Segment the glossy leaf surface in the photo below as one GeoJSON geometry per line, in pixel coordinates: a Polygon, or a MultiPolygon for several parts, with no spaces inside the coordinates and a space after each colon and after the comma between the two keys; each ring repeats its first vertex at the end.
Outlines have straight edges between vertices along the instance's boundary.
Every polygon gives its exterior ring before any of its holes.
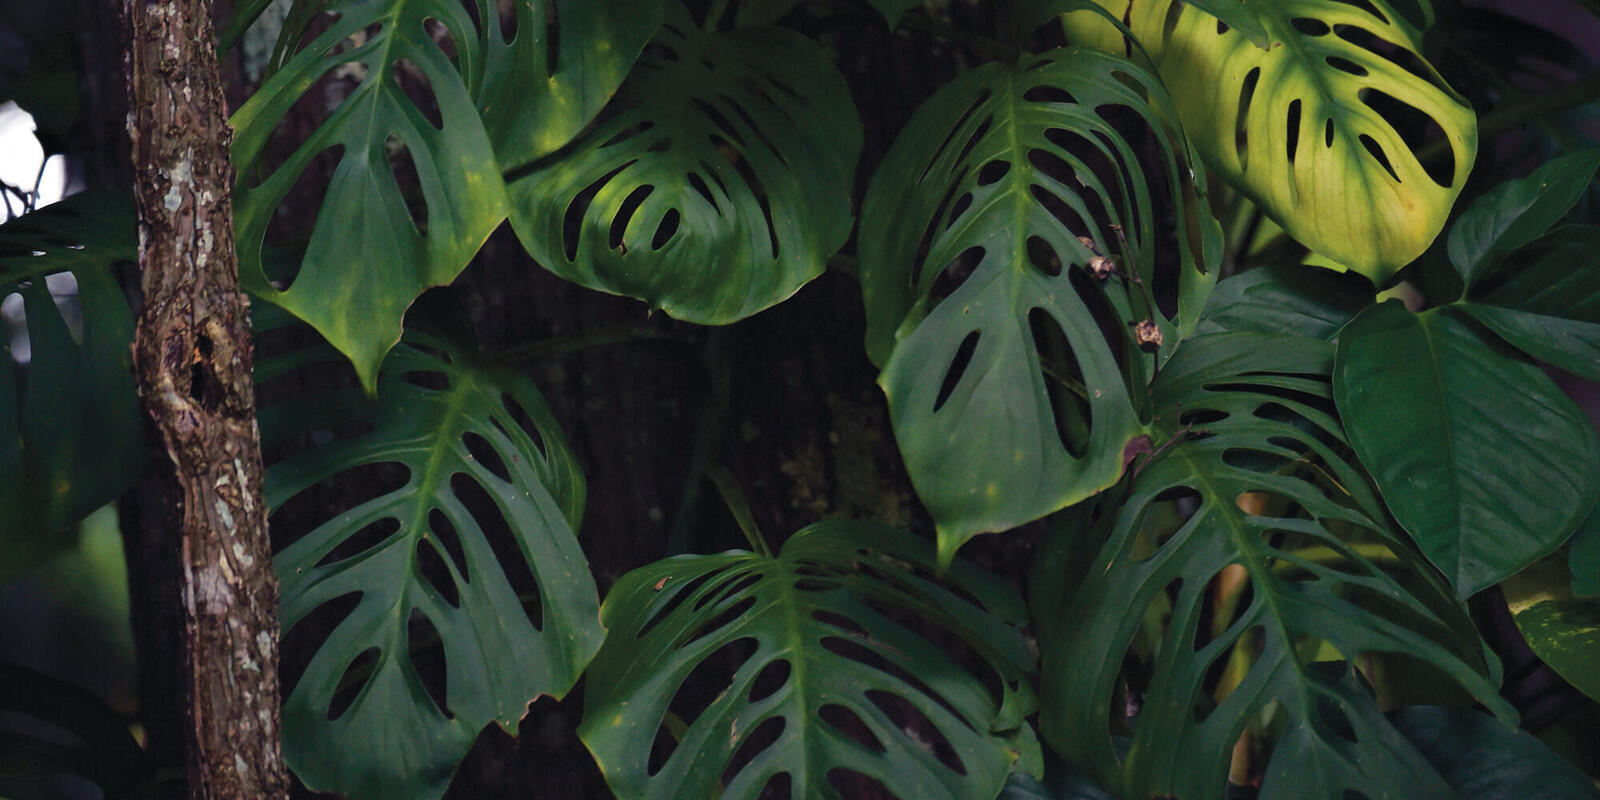
{"type": "MultiPolygon", "coordinates": [[[[281,443],[302,435],[321,443],[269,467],[265,490],[276,530],[310,512],[318,521],[278,554],[283,628],[289,634],[312,614],[331,628],[284,702],[285,758],[308,787],[355,798],[438,798],[481,729],[493,720],[513,734],[531,701],[542,695],[563,696],[603,639],[595,585],[573,531],[583,504],[582,478],[539,394],[525,377],[472,363],[471,357],[433,337],[413,333],[384,363],[377,402],[368,402],[355,389],[306,396],[262,410],[265,440],[281,443]],[[284,506],[330,482],[361,502],[337,513],[318,506],[284,518],[284,506]],[[420,662],[443,649],[443,694],[432,694],[420,662]]],[[[338,357],[323,346],[263,361],[258,381],[338,357]]]]}
{"type": "Polygon", "coordinates": [[[138,790],[148,790],[156,778],[154,766],[129,732],[127,724],[105,703],[85,690],[15,664],[0,662],[0,796],[20,800],[55,800],[83,795],[63,790],[68,786],[81,792],[85,782],[110,798],[135,797],[138,790]]]}
{"type": "Polygon", "coordinates": [[[916,489],[938,524],[942,559],[975,534],[1012,528],[1067,506],[1115,482],[1122,472],[1124,447],[1143,432],[1137,408],[1153,369],[1196,324],[1220,254],[1220,230],[1193,189],[1186,147],[1156,78],[1127,62],[1083,48],[1056,50],[1015,65],[991,64],[970,71],[940,89],[913,117],[876,174],[863,206],[859,246],[869,354],[879,365],[897,439],[916,489]],[[1157,146],[1156,164],[1141,164],[1138,148],[1111,123],[1111,117],[1146,127],[1157,146]],[[1135,326],[1148,319],[1161,340],[1148,354],[1135,343],[1135,326]],[[1169,269],[1157,274],[1156,253],[1165,247],[1169,269]],[[1096,264],[1120,273],[1097,279],[1089,270],[1096,264]]]}
{"type": "Polygon", "coordinates": [[[63,532],[93,510],[112,501],[140,475],[147,461],[142,434],[144,422],[133,380],[130,351],[134,326],[130,309],[112,273],[113,263],[137,260],[133,204],[126,194],[84,193],[0,225],[0,299],[18,298],[26,330],[27,351],[14,351],[9,340],[0,347],[0,476],[0,545],[6,554],[0,569],[0,580],[26,568],[58,546],[71,544],[63,532]]]}
{"type": "MultiPolygon", "coordinates": [[[[1398,11],[1402,4],[1385,0],[1358,3],[1335,0],[1268,0],[1236,4],[1230,20],[1249,15],[1267,35],[1268,47],[1184,0],[1131,3],[1127,0],[1097,0],[1130,28],[1175,97],[1185,130],[1212,169],[1251,197],[1294,238],[1321,254],[1380,283],[1424,251],[1441,230],[1471,168],[1477,148],[1474,112],[1420,56],[1421,29],[1432,17],[1426,0],[1405,4],[1421,9],[1429,19],[1412,19],[1398,11]],[[1415,155],[1430,133],[1449,144],[1443,168],[1430,172],[1415,155]]],[[[1069,38],[1122,54],[1123,35],[1097,15],[1079,11],[1064,17],[1069,38]]],[[[1214,8],[1233,0],[1213,0],[1203,5],[1214,8]]]]}
{"type": "Polygon", "coordinates": [[[1373,475],[1395,517],[1464,599],[1506,578],[1559,546],[1588,514],[1600,493],[1600,444],[1589,418],[1536,366],[1501,350],[1472,323],[1447,307],[1415,315],[1394,301],[1365,311],[1341,333],[1335,382],[1339,409],[1351,428],[1351,443],[1373,475]]]}
{"type": "Polygon", "coordinates": [[[292,54],[229,120],[236,133],[231,153],[240,178],[236,187],[236,234],[242,287],[306,320],[353,362],[364,385],[372,389],[385,353],[400,339],[405,311],[423,290],[452,281],[506,214],[506,197],[498,161],[466,81],[484,64],[485,52],[471,15],[459,0],[300,0],[308,8],[290,16],[301,24],[284,28],[279,49],[292,54]],[[263,265],[269,224],[303,172],[326,150],[337,158],[292,284],[280,291],[263,265]],[[322,86],[318,81],[334,71],[359,77],[359,84],[331,110],[331,114],[280,163],[268,163],[268,142],[291,108],[322,86]],[[409,210],[398,176],[413,170],[421,204],[409,210]],[[328,27],[315,35],[307,33],[313,10],[334,17],[328,27]],[[453,60],[435,38],[436,32],[457,49],[453,60]],[[420,104],[403,86],[424,85],[420,104]]]}
{"type": "Polygon", "coordinates": [[[1600,228],[1574,225],[1562,227],[1510,254],[1469,292],[1469,302],[1462,306],[1466,312],[1525,353],[1591,380],[1600,380],[1600,228]]]}
{"type": "Polygon", "coordinates": [[[1447,244],[1448,256],[1469,289],[1499,257],[1541,236],[1567,213],[1589,187],[1600,164],[1600,148],[1576,153],[1547,162],[1525,178],[1504,183],[1475,200],[1452,225],[1447,244]]]}
{"type": "Polygon", "coordinates": [[[1230,749],[1248,724],[1269,712],[1280,726],[1260,796],[1309,798],[1378,797],[1399,785],[1418,796],[1445,796],[1444,784],[1415,749],[1391,727],[1349,662],[1364,653],[1402,653],[1426,663],[1502,714],[1512,713],[1496,694],[1498,666],[1444,583],[1387,523],[1380,501],[1349,453],[1343,429],[1331,412],[1330,369],[1334,346],[1317,340],[1234,333],[1192,338],[1168,363],[1152,388],[1159,427],[1173,439],[1135,474],[1098,521],[1105,544],[1047,636],[1041,672],[1043,734],[1065,758],[1086,768],[1117,797],[1222,797],[1227,781],[1230,749]],[[1211,602],[1220,583],[1242,577],[1248,586],[1233,606],[1211,602]],[[1165,609],[1156,640],[1139,643],[1141,622],[1156,609],[1165,609]],[[1122,756],[1113,736],[1132,736],[1122,756]],[[1330,647],[1342,660],[1318,660],[1330,647]]]}
{"type": "Polygon", "coordinates": [[[1343,326],[1374,301],[1374,293],[1370,283],[1355,276],[1322,270],[1309,270],[1298,264],[1268,266],[1249,270],[1221,281],[1210,296],[1196,333],[1244,331],[1332,340],[1343,326]]]}
{"type": "Polygon", "coordinates": [[[1595,800],[1600,794],[1591,780],[1529,733],[1507,725],[1492,716],[1473,709],[1417,705],[1394,712],[1389,716],[1396,727],[1415,745],[1446,780],[1457,795],[1465,800],[1521,800],[1528,797],[1561,798],[1565,800],[1595,800]]]}
{"type": "Polygon", "coordinates": [[[849,194],[863,134],[846,84],[820,47],[796,33],[771,27],[702,33],[677,5],[617,99],[623,110],[582,136],[562,157],[543,162],[512,183],[512,223],[522,243],[542,266],[583,286],[644,301],[678,319],[704,324],[731,323],[784,300],[823,270],[827,258],[843,245],[851,227],[849,194]]]}
{"type": "Polygon", "coordinates": [[[982,606],[933,581],[934,553],[929,543],[893,529],[865,522],[839,521],[815,524],[791,536],[775,558],[740,551],[669,558],[625,575],[606,598],[603,613],[610,637],[586,675],[585,717],[579,732],[619,798],[755,798],[772,783],[786,783],[793,798],[861,797],[862,779],[880,782],[904,798],[959,798],[996,795],[1018,758],[1038,763],[1037,744],[1021,717],[1031,711],[1021,682],[1031,666],[1020,630],[1022,602],[1008,586],[965,562],[955,563],[948,580],[982,606]],[[1005,699],[997,696],[947,646],[937,645],[894,618],[904,612],[925,620],[963,644],[1007,685],[1005,699]],[[669,755],[652,754],[652,744],[675,719],[679,726],[669,755]]]}
{"type": "Polygon", "coordinates": [[[1600,674],[1594,667],[1600,660],[1600,599],[1576,597],[1572,590],[1575,584],[1573,577],[1557,559],[1546,559],[1505,581],[1502,586],[1508,608],[1518,629],[1535,655],[1571,685],[1594,699],[1600,700],[1600,674]]]}

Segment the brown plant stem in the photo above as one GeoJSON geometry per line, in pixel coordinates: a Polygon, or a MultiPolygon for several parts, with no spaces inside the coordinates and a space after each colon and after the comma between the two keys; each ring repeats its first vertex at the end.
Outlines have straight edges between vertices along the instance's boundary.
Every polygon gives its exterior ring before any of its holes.
{"type": "Polygon", "coordinates": [[[134,362],[143,402],[154,422],[174,469],[167,499],[178,520],[176,548],[182,595],[156,601],[182,605],[184,656],[181,661],[188,709],[187,764],[190,798],[282,798],[288,781],[279,748],[279,702],[277,684],[277,594],[261,490],[262,469],[254,405],[248,303],[238,289],[230,196],[229,132],[215,55],[212,9],[204,0],[126,0],[122,10],[127,43],[128,124],[139,218],[139,256],[143,305],[136,330],[134,362]]]}

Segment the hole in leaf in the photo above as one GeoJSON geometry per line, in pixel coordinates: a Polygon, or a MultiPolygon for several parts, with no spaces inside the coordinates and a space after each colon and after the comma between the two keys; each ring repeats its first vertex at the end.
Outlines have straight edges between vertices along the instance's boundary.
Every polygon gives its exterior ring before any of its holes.
{"type": "MultiPolygon", "coordinates": [[[[742,742],[722,773],[722,785],[726,786],[756,758],[763,752],[775,744],[782,734],[786,726],[786,719],[782,717],[770,717],[760,722],[747,736],[742,737],[742,742]]],[[[734,730],[735,735],[741,732],[734,730]]]]}
{"type": "Polygon", "coordinates": [[[1369,71],[1361,65],[1342,57],[1334,55],[1329,55],[1324,59],[1327,64],[1335,69],[1360,77],[1364,77],[1368,75],[1369,71]]]}
{"type": "Polygon", "coordinates": [[[1299,33],[1309,36],[1318,37],[1327,35],[1331,29],[1329,25],[1315,18],[1303,17],[1291,18],[1291,24],[1299,33]]]}
{"type": "Polygon", "coordinates": [[[1346,41],[1392,63],[1447,95],[1451,93],[1435,70],[1416,53],[1402,46],[1384,39],[1368,30],[1348,25],[1337,25],[1333,28],[1335,35],[1346,41]]]}
{"type": "Polygon", "coordinates": [[[459,535],[449,518],[443,510],[435,508],[428,514],[428,525],[431,538],[441,545],[453,563],[458,573],[466,580],[471,580],[459,535]]]}
{"type": "Polygon", "coordinates": [[[1091,407],[1087,399],[1084,376],[1073,349],[1057,321],[1043,307],[1029,310],[1028,318],[1031,336],[1040,359],[1043,380],[1050,404],[1058,440],[1062,447],[1076,459],[1086,456],[1092,422],[1091,407]]]}
{"type": "Polygon", "coordinates": [[[812,612],[812,617],[820,622],[838,629],[852,635],[865,638],[869,635],[866,629],[848,616],[824,610],[816,610],[812,612]]]}
{"type": "Polygon", "coordinates": [[[973,194],[969,192],[963,194],[957,198],[951,209],[950,217],[945,227],[952,227],[971,206],[974,200],[973,194]]]}
{"type": "Polygon", "coordinates": [[[691,98],[690,102],[698,110],[728,139],[735,143],[742,149],[746,147],[746,141],[736,130],[729,120],[714,106],[704,100],[697,98],[691,98]]]}
{"type": "Polygon", "coordinates": [[[680,224],[680,215],[678,209],[669,209],[663,216],[656,230],[651,243],[652,250],[661,250],[671,239],[678,229],[680,224]]]}
{"type": "Polygon", "coordinates": [[[416,546],[416,563],[420,579],[433,588],[451,607],[460,608],[459,590],[439,550],[430,540],[420,540],[416,546]]]}
{"type": "Polygon", "coordinates": [[[892,720],[895,726],[932,753],[944,766],[962,775],[967,774],[964,764],[941,730],[913,703],[900,695],[872,688],[865,693],[868,699],[892,720]]]}
{"type": "Polygon", "coordinates": [[[1241,85],[1241,91],[1236,120],[1236,132],[1235,145],[1241,171],[1246,170],[1248,161],[1248,141],[1249,113],[1253,98],[1260,76],[1261,69],[1257,67],[1250,70],[1241,85]]]}
{"type": "Polygon", "coordinates": [[[317,562],[316,567],[322,567],[364,554],[380,546],[400,530],[401,524],[397,518],[387,517],[366,525],[344,539],[317,562]]]}
{"type": "Polygon", "coordinates": [[[630,161],[611,171],[578,192],[566,208],[563,218],[563,241],[566,258],[571,261],[576,259],[586,217],[597,193],[620,173],[632,165],[635,161],[630,161]]]}
{"type": "Polygon", "coordinates": [[[649,614],[637,632],[636,638],[643,638],[699,590],[714,577],[725,574],[727,568],[720,570],[714,570],[698,576],[686,582],[676,582],[669,576],[662,589],[667,595],[649,614]]]}
{"type": "Polygon", "coordinates": [[[1301,126],[1301,111],[1302,101],[1297,98],[1288,105],[1287,116],[1286,150],[1288,163],[1294,164],[1298,148],[1301,126]]]}
{"type": "Polygon", "coordinates": [[[1024,92],[1023,99],[1028,102],[1036,103],[1078,104],[1078,100],[1066,90],[1059,87],[1047,85],[1037,85],[1024,92]]]}
{"type": "Polygon", "coordinates": [[[1011,162],[1001,159],[997,159],[989,162],[982,167],[978,173],[977,182],[979,186],[987,186],[997,182],[1010,172],[1011,162]]]}
{"type": "Polygon", "coordinates": [[[677,646],[681,648],[688,647],[702,639],[714,635],[722,629],[740,620],[748,610],[754,606],[756,601],[755,597],[745,597],[719,613],[682,640],[677,646]]]}
{"type": "Polygon", "coordinates": [[[686,175],[687,184],[715,211],[720,213],[720,207],[703,178],[697,173],[691,172],[686,175]]]}
{"type": "Polygon", "coordinates": [[[503,481],[510,482],[511,475],[496,449],[481,435],[475,432],[467,431],[462,436],[462,441],[472,459],[484,466],[496,477],[503,481]]]}
{"type": "MultiPolygon", "coordinates": [[[[560,48],[561,40],[561,24],[559,10],[561,4],[557,3],[542,3],[545,15],[545,26],[543,42],[545,49],[545,74],[552,77],[559,71],[561,56],[560,48]]],[[[507,35],[514,37],[516,26],[516,13],[511,13],[512,21],[508,27],[507,35]]]]}
{"type": "Polygon", "coordinates": [[[403,381],[416,387],[433,391],[448,391],[451,386],[451,381],[445,372],[434,370],[414,370],[406,372],[402,376],[403,381]]]}
{"type": "Polygon", "coordinates": [[[329,636],[359,605],[363,592],[356,591],[340,595],[322,603],[294,623],[281,638],[279,679],[280,693],[284,698],[298,684],[312,658],[323,645],[329,636]]]}
{"type": "Polygon", "coordinates": [[[1361,143],[1372,156],[1398,184],[1399,178],[1382,148],[1372,137],[1366,134],[1360,134],[1358,138],[1361,143]]]}
{"type": "MultiPolygon", "coordinates": [[[[1434,118],[1417,108],[1377,89],[1367,88],[1360,91],[1358,96],[1362,103],[1371,108],[1393,127],[1413,155],[1421,152],[1432,143],[1445,141],[1446,133],[1434,118]]],[[[1441,157],[1431,162],[1420,162],[1431,180],[1440,186],[1448,188],[1453,180],[1455,167],[1453,149],[1444,146],[1441,150],[1441,157]]]]}
{"type": "Polygon", "coordinates": [[[759,573],[745,572],[741,571],[730,574],[718,583],[701,593],[694,605],[692,610],[697,612],[707,605],[712,604],[720,604],[743,593],[750,587],[760,582],[762,577],[759,573]]]}
{"type": "Polygon", "coordinates": [[[820,709],[818,715],[824,722],[861,746],[875,753],[883,753],[887,750],[861,718],[847,707],[836,704],[827,704],[820,709]]]}
{"type": "Polygon", "coordinates": [[[1316,700],[1316,718],[1322,729],[1344,741],[1353,744],[1359,743],[1353,727],[1344,711],[1326,697],[1318,696],[1316,700]]]}
{"type": "Polygon", "coordinates": [[[447,702],[447,657],[438,631],[430,618],[418,608],[412,608],[407,622],[407,649],[420,683],[437,709],[447,717],[454,718],[447,702]]]}
{"type": "Polygon", "coordinates": [[[520,402],[510,393],[502,393],[500,398],[503,406],[516,424],[530,439],[541,456],[547,456],[542,436],[538,427],[520,402]]]}
{"type": "Polygon", "coordinates": [[[731,688],[737,672],[747,663],[758,647],[758,641],[752,637],[740,637],[721,646],[699,661],[677,689],[667,710],[678,717],[686,726],[693,726],[704,710],[731,688]]]}
{"type": "Polygon", "coordinates": [[[785,659],[777,659],[767,664],[752,683],[748,699],[749,703],[754,704],[766,699],[784,687],[788,682],[792,669],[789,661],[785,659]]]}
{"type": "Polygon", "coordinates": [[[344,155],[344,145],[335,145],[315,154],[283,194],[266,227],[262,240],[268,250],[284,251],[288,256],[280,261],[290,268],[285,272],[274,272],[274,260],[264,254],[269,277],[276,288],[285,292],[291,287],[299,272],[300,256],[308,244],[321,210],[330,178],[344,155]]]}
{"type": "Polygon", "coordinates": [[[653,777],[658,774],[667,763],[677,747],[678,741],[676,736],[663,724],[657,728],[647,764],[647,774],[653,777]]]}
{"type": "Polygon", "coordinates": [[[1331,148],[1333,144],[1334,136],[1334,127],[1332,119],[1325,120],[1324,132],[1325,146],[1331,148]]]}
{"type": "Polygon", "coordinates": [[[617,250],[623,246],[627,227],[640,206],[653,191],[654,187],[650,185],[642,185],[631,191],[619,205],[613,215],[611,224],[609,228],[609,247],[613,250],[617,250]]]}
{"type": "Polygon", "coordinates": [[[1026,242],[1026,254],[1031,265],[1047,276],[1056,277],[1060,275],[1063,267],[1062,262],[1051,245],[1043,238],[1035,235],[1028,238],[1026,242]]]}
{"type": "Polygon", "coordinates": [[[484,487],[464,473],[457,472],[450,477],[450,490],[467,509],[483,537],[488,543],[503,576],[519,599],[527,619],[536,630],[543,630],[542,601],[539,585],[531,569],[529,558],[496,501],[484,487]]]}
{"type": "Polygon", "coordinates": [[[966,129],[967,123],[992,95],[987,89],[980,92],[956,122],[949,129],[934,156],[928,162],[918,179],[919,184],[926,178],[935,165],[941,163],[941,158],[946,152],[960,132],[966,129]]]}
{"type": "Polygon", "coordinates": [[[948,400],[964,374],[975,352],[980,335],[980,331],[971,331],[964,338],[959,346],[945,375],[933,408],[933,412],[939,412],[948,400]]]}
{"type": "Polygon", "coordinates": [[[1145,560],[1157,554],[1191,519],[1201,506],[1203,497],[1195,490],[1187,486],[1175,486],[1160,493],[1145,507],[1139,521],[1139,531],[1134,546],[1134,557],[1138,560],[1145,560]]]}
{"type": "Polygon", "coordinates": [[[978,144],[986,135],[992,126],[993,118],[989,117],[984,119],[969,138],[958,156],[956,163],[965,163],[969,155],[978,144]]]}
{"type": "Polygon", "coordinates": [[[1060,196],[1038,184],[1032,184],[1029,188],[1034,199],[1065,229],[1075,237],[1089,235],[1089,228],[1079,214],[1064,200],[1060,196]]]}
{"type": "Polygon", "coordinates": [[[879,780],[857,771],[845,768],[837,767],[826,772],[826,779],[838,796],[848,798],[881,798],[885,800],[899,800],[899,796],[893,792],[879,780]]]}
{"type": "Polygon", "coordinates": [[[927,260],[930,254],[933,240],[941,229],[940,221],[944,219],[945,211],[953,200],[959,187],[959,183],[953,183],[936,208],[925,227],[917,248],[911,271],[910,285],[914,287],[919,286],[927,260]]]}
{"type": "Polygon", "coordinates": [[[376,664],[380,652],[378,648],[374,647],[363,651],[348,665],[339,682],[339,687],[332,696],[327,712],[327,720],[336,721],[348,711],[367,683],[376,664]]]}
{"type": "Polygon", "coordinates": [[[710,138],[714,147],[731,163],[762,211],[771,251],[771,258],[777,259],[779,254],[779,243],[770,203],[762,181],[755,172],[751,164],[725,139],[713,134],[710,138]]]}
{"type": "Polygon", "coordinates": [[[956,720],[972,730],[972,723],[968,721],[942,696],[931,689],[922,681],[899,665],[892,662],[874,650],[854,640],[830,636],[822,638],[821,645],[829,651],[887,674],[895,680],[908,686],[938,704],[956,720]]]}
{"type": "Polygon", "coordinates": [[[1222,36],[1228,33],[1230,28],[1226,23],[1219,19],[1216,24],[1216,32],[1218,36],[1222,36]]]}
{"type": "Polygon", "coordinates": [[[426,37],[435,44],[442,53],[454,63],[458,62],[458,50],[453,36],[449,29],[441,20],[430,16],[423,19],[423,27],[426,37]]]}
{"type": "Polygon", "coordinates": [[[1361,10],[1386,25],[1391,21],[1375,6],[1368,0],[1333,0],[1333,2],[1341,3],[1361,10]]]}
{"type": "Polygon", "coordinates": [[[789,773],[783,772],[771,777],[758,796],[758,800],[791,800],[791,786],[792,780],[789,773]]]}
{"type": "Polygon", "coordinates": [[[275,548],[279,549],[308,531],[330,520],[337,518],[366,503],[402,489],[410,482],[411,471],[406,465],[395,462],[381,462],[353,467],[302,491],[270,511],[270,531],[285,538],[284,542],[274,541],[275,548]]]}

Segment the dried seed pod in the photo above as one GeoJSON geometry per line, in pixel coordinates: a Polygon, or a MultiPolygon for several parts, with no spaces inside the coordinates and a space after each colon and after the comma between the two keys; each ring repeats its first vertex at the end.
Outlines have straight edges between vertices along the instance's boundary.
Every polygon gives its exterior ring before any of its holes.
{"type": "Polygon", "coordinates": [[[1152,320],[1147,319],[1138,323],[1135,327],[1135,336],[1137,344],[1143,349],[1148,350],[1158,349],[1162,345],[1163,337],[1161,330],[1152,320]]]}
{"type": "Polygon", "coordinates": [[[1091,275],[1097,279],[1104,280],[1116,272],[1116,266],[1111,260],[1103,256],[1096,255],[1090,258],[1087,267],[1091,275]]]}

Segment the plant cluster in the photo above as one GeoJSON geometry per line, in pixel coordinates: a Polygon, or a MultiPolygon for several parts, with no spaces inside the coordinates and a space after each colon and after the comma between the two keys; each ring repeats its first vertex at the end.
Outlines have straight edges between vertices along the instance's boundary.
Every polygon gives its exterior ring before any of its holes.
{"type": "MultiPolygon", "coordinates": [[[[257,364],[258,385],[329,365],[354,371],[347,385],[272,395],[259,420],[271,448],[265,498],[293,542],[277,554],[283,630],[314,624],[320,641],[284,699],[285,758],[305,787],[360,799],[441,797],[478,735],[492,723],[516,734],[532,701],[585,685],[580,734],[613,792],[623,798],[888,797],[1596,797],[1593,779],[1524,732],[1468,600],[1508,604],[1534,652],[1581,691],[1599,699],[1600,436],[1544,365],[1600,381],[1600,228],[1590,224],[1599,156],[1567,114],[1595,101],[1517,85],[1515,57],[1472,39],[1471,10],[1431,0],[1018,0],[980,6],[981,31],[917,2],[598,0],[243,0],[222,32],[223,50],[268,32],[263,79],[231,118],[240,281],[257,302],[256,332],[289,334],[257,364]],[[670,557],[624,575],[602,601],[579,539],[585,480],[534,380],[406,312],[426,289],[451,283],[505,221],[535,262],[564,279],[700,325],[729,325],[782,302],[832,265],[859,278],[867,340],[907,472],[936,526],[934,540],[865,520],[820,520],[772,548],[749,523],[750,550],[670,557]],[[971,52],[973,63],[923,103],[858,187],[863,127],[835,52],[788,24],[800,16],[915,28],[971,52]],[[1045,520],[1025,592],[959,555],[965,542],[1045,520]],[[328,174],[307,235],[282,237],[273,228],[317,168],[328,174]],[[308,523],[296,500],[355,481],[361,497],[308,523]],[[1490,148],[1520,107],[1542,114],[1523,152],[1490,148]],[[285,139],[282,120],[342,86],[314,131],[285,139]],[[1434,65],[1472,81],[1466,97],[1434,65]]],[[[0,225],[0,291],[22,296],[31,360],[0,362],[0,577],[36,561],[51,539],[126,489],[147,467],[128,358],[132,316],[108,267],[136,255],[126,193],[85,193],[0,225]],[[76,279],[82,325],[64,319],[44,279],[63,272],[76,279]]],[[[0,673],[0,710],[53,720],[80,741],[32,741],[33,762],[128,793],[149,775],[116,723],[85,701],[61,718],[38,700],[66,689],[10,666],[0,673]]],[[[1513,42],[1570,45],[1489,14],[1513,42]]],[[[0,769],[0,793],[41,785],[0,769]]]]}

